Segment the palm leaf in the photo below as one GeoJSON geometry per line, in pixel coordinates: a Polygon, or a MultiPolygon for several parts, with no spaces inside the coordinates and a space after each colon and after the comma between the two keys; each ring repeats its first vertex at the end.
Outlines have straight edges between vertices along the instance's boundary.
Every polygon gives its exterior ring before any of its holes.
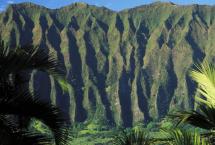
{"type": "Polygon", "coordinates": [[[65,126],[65,122],[64,118],[63,118],[60,110],[56,107],[48,103],[41,102],[41,101],[35,98],[32,98],[31,94],[27,91],[21,92],[13,92],[11,91],[9,95],[2,97],[4,98],[0,98],[0,114],[4,115],[8,115],[8,114],[12,115],[16,115],[20,117],[25,116],[23,117],[31,118],[35,118],[41,121],[45,124],[53,131],[55,139],[57,144],[64,143],[66,143],[67,131],[66,127],[65,126]]]}
{"type": "Polygon", "coordinates": [[[1,67],[0,72],[7,75],[12,73],[16,73],[22,71],[30,70],[35,69],[47,72],[49,72],[49,74],[54,74],[52,75],[59,74],[63,74],[62,67],[58,61],[57,62],[56,58],[53,53],[47,53],[45,49],[39,49],[38,47],[28,46],[23,47],[19,47],[13,50],[8,48],[9,47],[1,46],[4,48],[0,48],[0,61],[1,67]]]}
{"type": "Polygon", "coordinates": [[[199,65],[196,65],[196,68],[198,69],[193,69],[190,73],[190,75],[194,81],[196,81],[198,83],[198,87],[197,92],[199,92],[205,98],[203,98],[200,96],[196,96],[195,100],[198,102],[200,102],[208,106],[215,106],[215,66],[211,64],[209,64],[206,60],[205,62],[199,65]]]}
{"type": "Polygon", "coordinates": [[[149,136],[144,130],[140,129],[125,129],[127,130],[123,130],[114,138],[113,143],[115,145],[150,145],[154,143],[155,141],[149,137],[149,136]]]}
{"type": "Polygon", "coordinates": [[[4,145],[52,145],[53,143],[51,139],[46,137],[47,136],[44,136],[40,134],[24,132],[14,132],[16,133],[12,133],[8,134],[11,136],[6,136],[5,133],[3,137],[1,133],[0,140],[4,142],[4,145]],[[8,138],[8,139],[5,138],[9,137],[8,138]]]}
{"type": "Polygon", "coordinates": [[[40,134],[27,132],[25,131],[20,130],[16,124],[15,125],[14,120],[11,119],[6,116],[2,115],[0,115],[0,129],[1,127],[0,134],[0,143],[4,145],[40,145],[51,145],[52,141],[51,138],[49,138],[40,134]]]}
{"type": "MultiPolygon", "coordinates": [[[[64,90],[68,84],[63,77],[65,74],[63,67],[63,65],[58,62],[53,53],[47,53],[45,49],[40,49],[36,47],[31,46],[19,47],[15,49],[9,49],[9,47],[6,47],[2,41],[0,41],[0,114],[4,115],[4,116],[9,114],[18,118],[35,118],[41,121],[49,127],[52,131],[55,138],[56,144],[67,144],[66,140],[67,130],[65,126],[65,121],[62,115],[60,110],[56,107],[47,103],[42,102],[38,100],[39,96],[32,96],[28,89],[28,85],[26,85],[29,81],[28,74],[29,76],[32,70],[42,71],[52,75],[56,79],[57,79],[64,90]],[[23,84],[26,87],[22,87],[23,84]]],[[[19,136],[20,140],[23,137],[23,139],[39,139],[44,137],[42,136],[24,132],[17,126],[13,126],[17,123],[12,121],[7,124],[2,124],[2,125],[11,127],[11,129],[15,129],[16,131],[11,130],[10,133],[11,137],[19,136]]],[[[24,143],[24,140],[20,141],[24,143]]],[[[32,145],[33,143],[27,143],[32,145]]],[[[19,143],[18,139],[16,142],[19,143]]],[[[5,117],[6,121],[8,121],[5,117]]]]}
{"type": "MultiPolygon", "coordinates": [[[[59,83],[63,90],[68,90],[67,86],[69,85],[66,80],[64,76],[65,76],[65,70],[63,66],[56,58],[53,52],[48,53],[46,49],[40,49],[40,48],[29,45],[30,46],[19,47],[15,49],[10,49],[9,47],[5,46],[3,42],[1,42],[0,45],[0,79],[6,79],[8,78],[10,74],[12,74],[16,75],[24,72],[26,76],[26,72],[31,73],[32,70],[43,71],[41,72],[46,72],[51,75],[57,80],[59,81],[59,83]]],[[[26,80],[25,82],[29,81],[30,80],[26,80]]]]}
{"type": "Polygon", "coordinates": [[[168,134],[167,138],[169,138],[167,142],[166,143],[166,144],[173,145],[210,145],[205,139],[201,138],[201,136],[195,131],[193,131],[191,132],[181,128],[173,128],[175,129],[166,130],[162,130],[167,134],[168,134]]]}
{"type": "Polygon", "coordinates": [[[210,129],[210,130],[215,128],[215,66],[211,65],[206,60],[203,64],[196,65],[196,69],[191,70],[190,75],[193,79],[193,80],[197,82],[198,86],[197,92],[201,93],[200,94],[200,95],[195,97],[195,101],[197,102],[198,106],[198,111],[183,111],[179,112],[174,115],[172,115],[172,118],[176,118],[179,119],[179,123],[188,123],[195,126],[206,129],[210,129]]]}
{"type": "Polygon", "coordinates": [[[179,120],[177,124],[177,127],[179,124],[186,123],[196,126],[197,127],[199,127],[205,129],[210,129],[214,128],[215,125],[213,121],[209,119],[212,117],[207,115],[210,115],[211,111],[209,110],[205,110],[205,112],[208,111],[207,113],[209,114],[205,114],[201,112],[193,111],[180,111],[174,114],[169,115],[169,117],[170,117],[176,120],[179,120]]]}
{"type": "Polygon", "coordinates": [[[170,116],[175,119],[179,120],[178,124],[185,123],[187,123],[210,131],[208,135],[209,135],[211,140],[213,140],[214,136],[213,130],[215,129],[215,66],[205,61],[204,63],[197,65],[196,64],[196,69],[191,70],[190,75],[194,81],[196,81],[198,85],[197,93],[198,91],[199,95],[195,96],[195,100],[198,106],[197,111],[182,111],[170,116]]]}

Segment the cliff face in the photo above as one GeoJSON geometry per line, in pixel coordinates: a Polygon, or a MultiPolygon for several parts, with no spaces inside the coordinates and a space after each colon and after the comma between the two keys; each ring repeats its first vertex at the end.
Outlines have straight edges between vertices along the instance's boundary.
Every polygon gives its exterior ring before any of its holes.
{"type": "Polygon", "coordinates": [[[195,95],[195,85],[188,76],[188,70],[193,67],[193,63],[207,59],[213,61],[215,53],[215,7],[194,5],[190,6],[179,6],[169,3],[156,3],[118,12],[114,12],[105,8],[101,7],[90,6],[82,3],[77,3],[60,9],[52,10],[29,3],[25,3],[17,5],[12,5],[4,12],[0,14],[0,36],[12,47],[18,45],[23,45],[32,43],[55,53],[58,58],[63,64],[70,84],[69,93],[65,94],[54,80],[46,75],[42,75],[38,72],[34,72],[31,85],[47,100],[60,106],[70,120],[79,122],[90,121],[111,124],[130,126],[137,122],[147,122],[153,119],[159,119],[165,116],[169,111],[180,109],[193,107],[193,95],[195,95]]]}

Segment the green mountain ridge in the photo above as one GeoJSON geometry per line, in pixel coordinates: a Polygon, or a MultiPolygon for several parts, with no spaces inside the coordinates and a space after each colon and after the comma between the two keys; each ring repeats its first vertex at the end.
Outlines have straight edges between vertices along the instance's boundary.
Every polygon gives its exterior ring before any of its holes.
{"type": "Polygon", "coordinates": [[[215,28],[215,6],[203,6],[199,5],[181,6],[170,3],[156,3],[152,4],[116,12],[103,7],[92,6],[82,3],[78,3],[58,9],[53,10],[30,3],[10,5],[7,10],[0,14],[0,36],[8,43],[10,47],[32,43],[38,45],[42,48],[48,48],[48,52],[54,53],[63,64],[65,72],[70,84],[69,93],[64,93],[56,82],[51,78],[38,72],[34,72],[31,78],[33,82],[29,85],[36,90],[38,90],[40,95],[45,96],[44,99],[60,106],[63,110],[68,118],[71,122],[89,122],[100,123],[108,125],[123,125],[128,127],[138,122],[142,122],[146,123],[152,120],[158,120],[166,116],[167,113],[178,109],[192,108],[196,85],[191,80],[188,75],[188,70],[192,68],[194,63],[203,61],[205,58],[214,62],[215,48],[214,50],[215,28]]]}

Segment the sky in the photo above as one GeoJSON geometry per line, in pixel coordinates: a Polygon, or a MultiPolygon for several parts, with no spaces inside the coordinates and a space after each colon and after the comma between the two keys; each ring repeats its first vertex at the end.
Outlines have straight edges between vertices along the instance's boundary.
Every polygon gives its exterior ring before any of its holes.
{"type": "MultiPolygon", "coordinates": [[[[45,7],[53,9],[58,8],[71,4],[75,2],[84,2],[93,5],[100,6],[104,6],[108,8],[117,11],[121,11],[119,10],[130,8],[141,5],[148,4],[158,1],[158,0],[0,0],[0,11],[4,11],[9,4],[19,3],[24,2],[30,2],[45,6],[45,7]]],[[[184,5],[193,4],[198,4],[205,5],[203,4],[210,5],[215,5],[215,0],[160,0],[161,1],[168,2],[170,1],[176,4],[184,5]]]]}

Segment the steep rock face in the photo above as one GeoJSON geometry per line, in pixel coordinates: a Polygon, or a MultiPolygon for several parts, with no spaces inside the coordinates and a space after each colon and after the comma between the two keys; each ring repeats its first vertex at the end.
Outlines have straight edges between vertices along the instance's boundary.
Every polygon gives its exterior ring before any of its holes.
{"type": "Polygon", "coordinates": [[[40,92],[44,99],[60,106],[63,110],[68,118],[71,122],[83,122],[87,121],[112,125],[118,125],[131,126],[135,123],[140,122],[147,122],[165,117],[168,112],[180,109],[193,107],[193,98],[196,86],[191,80],[188,75],[188,70],[193,67],[193,64],[208,59],[214,62],[215,48],[215,17],[215,7],[194,5],[190,6],[179,6],[169,3],[156,3],[118,12],[114,12],[105,8],[92,6],[82,3],[77,3],[60,9],[52,10],[43,7],[28,3],[22,3],[24,4],[12,5],[4,12],[0,14],[0,35],[11,47],[19,45],[23,45],[31,43],[38,45],[42,48],[47,48],[48,52],[54,52],[59,60],[64,64],[64,69],[71,86],[68,93],[64,93],[53,78],[35,71],[32,76],[32,85],[34,89],[40,92]]]}

